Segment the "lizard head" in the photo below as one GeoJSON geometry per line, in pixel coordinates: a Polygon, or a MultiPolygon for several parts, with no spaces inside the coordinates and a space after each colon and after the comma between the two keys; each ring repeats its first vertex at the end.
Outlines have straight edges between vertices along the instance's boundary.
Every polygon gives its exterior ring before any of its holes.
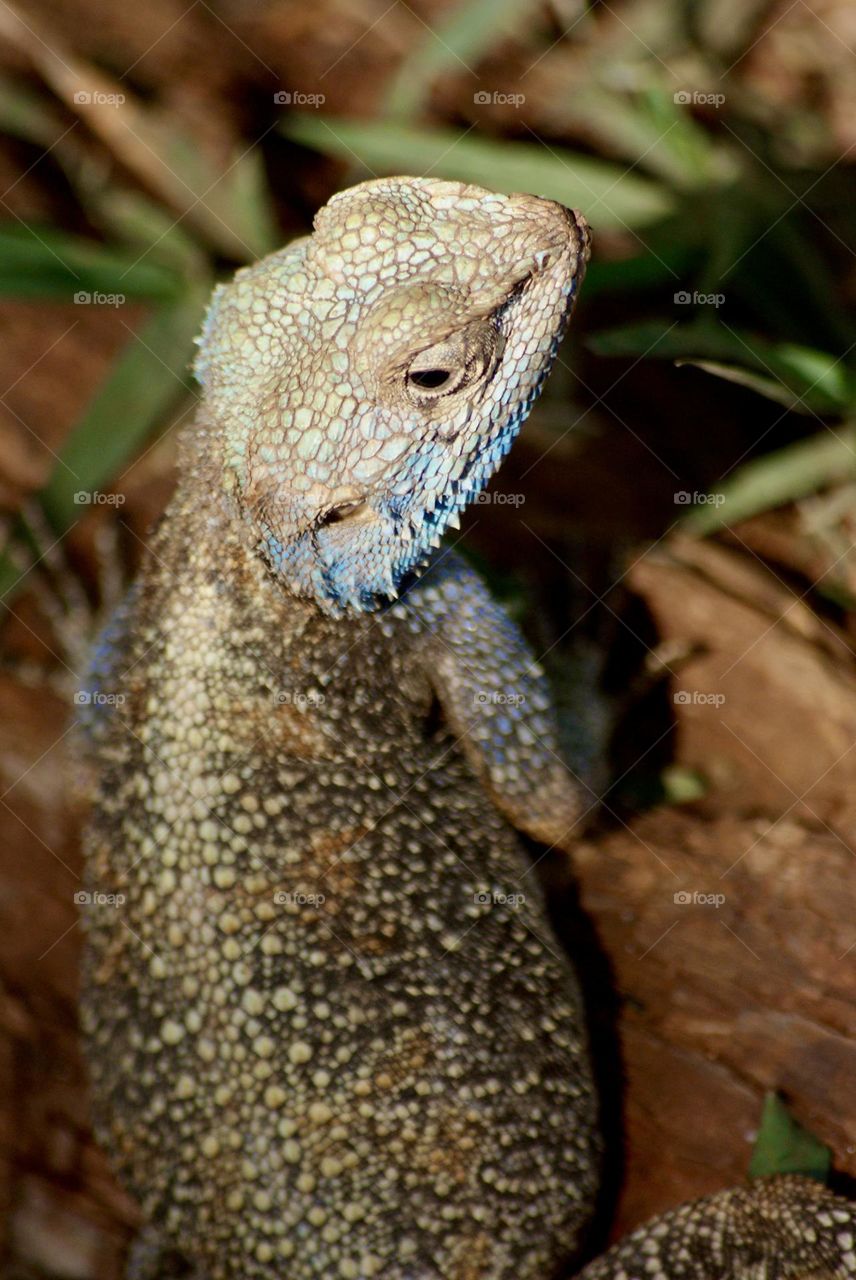
{"type": "Polygon", "coordinates": [[[504,196],[462,183],[393,177],[367,182],[336,195],[316,216],[313,233],[245,270],[217,290],[204,326],[196,369],[204,390],[203,417],[223,482],[249,523],[257,550],[290,593],[313,599],[328,612],[371,609],[396,594],[404,578],[422,565],[462,508],[483,488],[512,443],[552,364],[588,257],[588,231],[582,217],[551,201],[526,195],[504,196]]]}

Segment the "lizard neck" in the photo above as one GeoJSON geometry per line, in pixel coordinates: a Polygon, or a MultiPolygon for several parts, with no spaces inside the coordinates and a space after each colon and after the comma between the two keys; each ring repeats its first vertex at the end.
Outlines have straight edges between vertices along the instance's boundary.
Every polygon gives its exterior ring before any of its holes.
{"type": "Polygon", "coordinates": [[[306,543],[307,533],[282,544],[279,560],[272,556],[269,535],[249,511],[234,473],[223,461],[221,450],[210,446],[219,431],[202,420],[185,431],[181,441],[179,467],[180,480],[166,517],[173,525],[182,524],[182,544],[199,549],[199,562],[194,554],[186,567],[191,573],[222,574],[231,586],[241,579],[261,586],[269,594],[267,607],[275,607],[277,600],[287,607],[291,616],[322,617],[350,632],[360,619],[369,622],[392,608],[400,598],[405,596],[445,551],[440,544],[440,527],[434,540],[414,562],[390,579],[386,592],[366,590],[352,607],[334,601],[329,595],[309,593],[282,568],[292,551],[298,560],[299,543],[306,543]]]}

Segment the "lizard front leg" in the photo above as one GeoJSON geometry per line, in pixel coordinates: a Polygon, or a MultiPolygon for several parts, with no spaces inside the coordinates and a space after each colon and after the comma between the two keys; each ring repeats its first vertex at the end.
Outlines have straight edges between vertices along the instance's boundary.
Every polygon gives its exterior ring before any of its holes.
{"type": "Polygon", "coordinates": [[[473,770],[499,810],[519,830],[543,843],[567,848],[587,805],[582,788],[561,757],[557,719],[546,678],[518,628],[489,594],[482,580],[459,558],[447,552],[413,590],[413,602],[422,626],[421,663],[450,727],[461,743],[473,770]]]}

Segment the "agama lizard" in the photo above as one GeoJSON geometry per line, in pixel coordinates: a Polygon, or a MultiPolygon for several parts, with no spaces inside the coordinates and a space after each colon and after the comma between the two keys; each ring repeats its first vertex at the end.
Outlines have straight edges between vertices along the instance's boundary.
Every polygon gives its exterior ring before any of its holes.
{"type": "MultiPolygon", "coordinates": [[[[364,1280],[546,1280],[577,1253],[598,1182],[597,1110],[579,993],[514,829],[551,845],[569,841],[582,804],[560,756],[557,727],[543,675],[524,641],[471,568],[437,544],[504,457],[550,369],[584,271],[590,241],[583,217],[549,201],[421,178],[373,180],[335,196],[316,218],[314,233],[246,270],[215,293],[199,346],[200,414],[183,438],[180,483],[138,580],[97,650],[89,688],[125,698],[89,700],[83,727],[98,779],[87,839],[89,897],[83,1009],[98,1134],[159,1237],[138,1247],[129,1274],[138,1278],[183,1275],[179,1254],[210,1280],[364,1280]]],[[[702,1207],[656,1225],[591,1276],[645,1274],[704,1275],[686,1256],[736,1256],[727,1231],[710,1238],[722,1207],[702,1207]]],[[[814,1270],[839,1266],[842,1250],[817,1223],[815,1190],[789,1181],[743,1195],[751,1222],[794,1202],[819,1243],[806,1254],[814,1270]]],[[[746,1276],[791,1274],[787,1210],[776,1229],[747,1230],[746,1276]],[[757,1239],[775,1261],[759,1271],[757,1239]]]]}

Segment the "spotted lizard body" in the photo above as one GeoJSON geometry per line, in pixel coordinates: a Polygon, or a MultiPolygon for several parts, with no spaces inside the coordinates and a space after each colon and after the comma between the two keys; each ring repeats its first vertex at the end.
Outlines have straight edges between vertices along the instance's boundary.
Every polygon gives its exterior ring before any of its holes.
{"type": "MultiPolygon", "coordinates": [[[[438,541],[502,460],[548,373],[586,265],[589,237],[582,217],[548,201],[422,178],[370,181],[334,197],[316,218],[314,233],[244,271],[214,295],[196,363],[203,394],[199,418],[183,439],[180,483],[135,586],[99,645],[90,677],[90,697],[82,727],[97,778],[87,839],[87,929],[83,1013],[98,1135],[152,1225],[130,1266],[136,1280],[184,1274],[182,1257],[208,1280],[364,1280],[547,1280],[578,1255],[598,1182],[597,1107],[574,972],[554,936],[517,832],[549,844],[568,843],[582,805],[560,757],[557,726],[543,675],[523,639],[471,569],[438,541]]],[[[636,1274],[789,1276],[787,1229],[760,1229],[763,1255],[732,1271],[684,1269],[686,1217],[590,1268],[592,1280],[636,1274]]],[[[793,1203],[817,1235],[814,1187],[785,1180],[745,1194],[759,1223],[768,1204],[793,1203]]],[[[836,1245],[800,1273],[856,1274],[836,1245]]],[[[717,1210],[689,1209],[694,1251],[717,1210]]]]}

